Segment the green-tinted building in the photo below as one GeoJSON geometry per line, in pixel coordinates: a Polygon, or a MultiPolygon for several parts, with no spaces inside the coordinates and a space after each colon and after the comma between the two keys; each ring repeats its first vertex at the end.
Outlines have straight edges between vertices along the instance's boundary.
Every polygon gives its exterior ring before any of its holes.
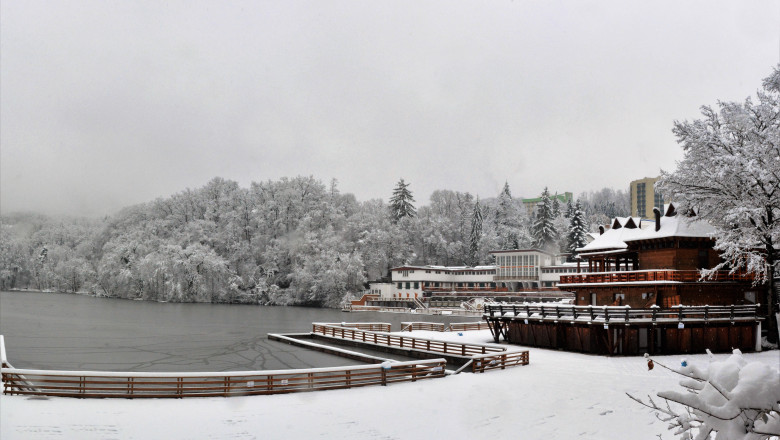
{"type": "MultiPolygon", "coordinates": [[[[536,207],[541,201],[541,196],[536,198],[526,199],[522,199],[522,203],[526,208],[529,215],[533,214],[536,207]]],[[[550,199],[556,199],[563,205],[570,201],[573,201],[573,193],[569,192],[565,192],[561,194],[550,195],[550,199]]]]}

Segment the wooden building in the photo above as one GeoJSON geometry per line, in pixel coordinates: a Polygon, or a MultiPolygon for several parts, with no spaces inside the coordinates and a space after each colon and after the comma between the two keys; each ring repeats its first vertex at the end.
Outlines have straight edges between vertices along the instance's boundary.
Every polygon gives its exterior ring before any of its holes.
{"type": "Polygon", "coordinates": [[[669,307],[680,304],[689,306],[706,305],[756,304],[765,286],[754,286],[752,276],[720,271],[702,280],[701,270],[711,268],[720,262],[719,254],[714,249],[713,228],[706,222],[692,214],[684,215],[677,212],[673,204],[668,204],[663,214],[656,209],[654,222],[637,218],[615,219],[610,229],[606,230],[594,241],[580,249],[580,265],[586,264],[590,273],[562,276],[558,288],[575,293],[575,305],[626,305],[637,308],[656,306],[669,307]]]}
{"type": "Polygon", "coordinates": [[[747,351],[760,348],[761,310],[757,302],[766,287],[754,285],[752,276],[722,271],[702,280],[701,270],[713,268],[721,260],[714,248],[713,227],[693,214],[685,215],[677,212],[673,204],[668,204],[662,212],[655,208],[655,222],[633,217],[615,219],[608,229],[600,228],[601,235],[578,251],[580,270],[587,265],[588,272],[562,276],[558,288],[576,295],[572,306],[545,307],[540,310],[532,310],[529,306],[517,305],[509,312],[501,308],[489,308],[484,316],[490,325],[496,342],[501,335],[511,343],[601,354],[686,353],[700,353],[707,349],[726,352],[735,347],[747,351]]]}

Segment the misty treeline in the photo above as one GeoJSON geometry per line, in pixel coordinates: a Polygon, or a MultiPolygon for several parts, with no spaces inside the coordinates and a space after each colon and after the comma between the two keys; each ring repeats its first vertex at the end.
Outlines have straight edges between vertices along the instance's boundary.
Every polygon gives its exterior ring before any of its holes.
{"type": "Polygon", "coordinates": [[[496,198],[478,200],[470,194],[446,190],[434,191],[427,206],[414,207],[410,185],[400,181],[388,203],[378,199],[360,202],[351,194],[340,192],[335,179],[327,185],[309,176],[255,183],[244,189],[235,182],[216,177],[203,187],[127,208],[104,220],[48,217],[36,214],[15,214],[3,217],[0,238],[0,288],[92,293],[96,295],[159,301],[300,305],[334,307],[365,288],[366,282],[388,275],[389,268],[404,264],[475,265],[492,263],[488,251],[507,248],[544,247],[557,251],[571,247],[571,218],[578,205],[580,229],[606,223],[610,217],[629,214],[628,194],[608,189],[581,195],[578,204],[569,206],[547,199],[550,218],[543,221],[527,211],[518,198],[513,198],[507,184],[496,198]],[[534,235],[543,234],[546,242],[534,235]]]}

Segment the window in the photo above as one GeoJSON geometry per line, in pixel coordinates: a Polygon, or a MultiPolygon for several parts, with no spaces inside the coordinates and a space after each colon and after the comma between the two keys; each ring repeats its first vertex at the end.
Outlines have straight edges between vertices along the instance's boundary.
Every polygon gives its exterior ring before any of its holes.
{"type": "Polygon", "coordinates": [[[663,212],[664,204],[663,195],[658,192],[654,192],[654,206],[663,212]]]}
{"type": "Polygon", "coordinates": [[[637,216],[642,217],[646,217],[646,212],[645,208],[646,204],[646,183],[638,183],[636,187],[636,196],[637,196],[636,200],[637,216]]]}
{"type": "Polygon", "coordinates": [[[419,289],[419,282],[414,282],[414,289],[419,289]]]}
{"type": "Polygon", "coordinates": [[[397,283],[397,288],[400,289],[402,288],[402,283],[400,282],[397,283]]]}
{"type": "Polygon", "coordinates": [[[406,282],[405,284],[405,288],[408,289],[410,289],[410,282],[406,282]]]}

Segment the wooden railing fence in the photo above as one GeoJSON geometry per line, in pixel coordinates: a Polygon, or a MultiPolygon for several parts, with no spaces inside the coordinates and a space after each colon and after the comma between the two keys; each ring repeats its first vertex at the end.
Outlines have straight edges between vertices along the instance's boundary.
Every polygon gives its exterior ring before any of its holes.
{"type": "Polygon", "coordinates": [[[451,323],[445,331],[450,331],[454,332],[463,331],[469,331],[489,329],[489,326],[486,322],[480,321],[476,322],[460,323],[451,323]]]}
{"type": "Polygon", "coordinates": [[[354,328],[362,330],[374,331],[389,332],[391,331],[392,323],[372,322],[354,322],[352,323],[344,322],[341,323],[323,323],[323,325],[335,326],[339,326],[349,328],[354,328]]]}
{"type": "Polygon", "coordinates": [[[483,372],[495,369],[505,369],[506,367],[520,365],[529,365],[529,351],[514,351],[497,354],[478,355],[473,357],[472,372],[483,372]]]}
{"type": "Polygon", "coordinates": [[[385,385],[398,382],[444,377],[446,362],[443,358],[427,360],[346,367],[291,370],[215,373],[152,373],[38,370],[2,368],[3,394],[56,396],[88,398],[169,398],[262,395],[336,389],[373,385],[385,385]]]}
{"type": "Polygon", "coordinates": [[[381,332],[373,332],[334,326],[318,323],[313,323],[313,333],[349,340],[391,347],[423,350],[429,352],[461,356],[468,356],[507,351],[504,347],[453,342],[414,337],[381,332]]]}
{"type": "Polygon", "coordinates": [[[518,318],[542,320],[548,319],[561,320],[602,321],[606,323],[613,322],[648,321],[655,322],[668,321],[701,321],[705,322],[714,321],[757,320],[760,304],[750,305],[710,306],[677,306],[670,308],[631,308],[627,306],[584,306],[562,305],[535,305],[520,304],[516,305],[485,305],[484,316],[488,318],[514,317],[518,318]]]}
{"type": "Polygon", "coordinates": [[[445,326],[443,323],[427,322],[402,322],[401,324],[402,328],[401,331],[432,331],[441,332],[445,331],[445,326]]]}
{"type": "MultiPolygon", "coordinates": [[[[569,284],[594,283],[633,282],[650,281],[661,281],[694,282],[701,280],[701,272],[694,270],[645,270],[641,271],[628,271],[588,273],[561,276],[559,285],[569,284]]],[[[753,281],[754,276],[742,273],[729,273],[729,271],[718,271],[711,277],[706,278],[705,281],[753,281]]]]}

